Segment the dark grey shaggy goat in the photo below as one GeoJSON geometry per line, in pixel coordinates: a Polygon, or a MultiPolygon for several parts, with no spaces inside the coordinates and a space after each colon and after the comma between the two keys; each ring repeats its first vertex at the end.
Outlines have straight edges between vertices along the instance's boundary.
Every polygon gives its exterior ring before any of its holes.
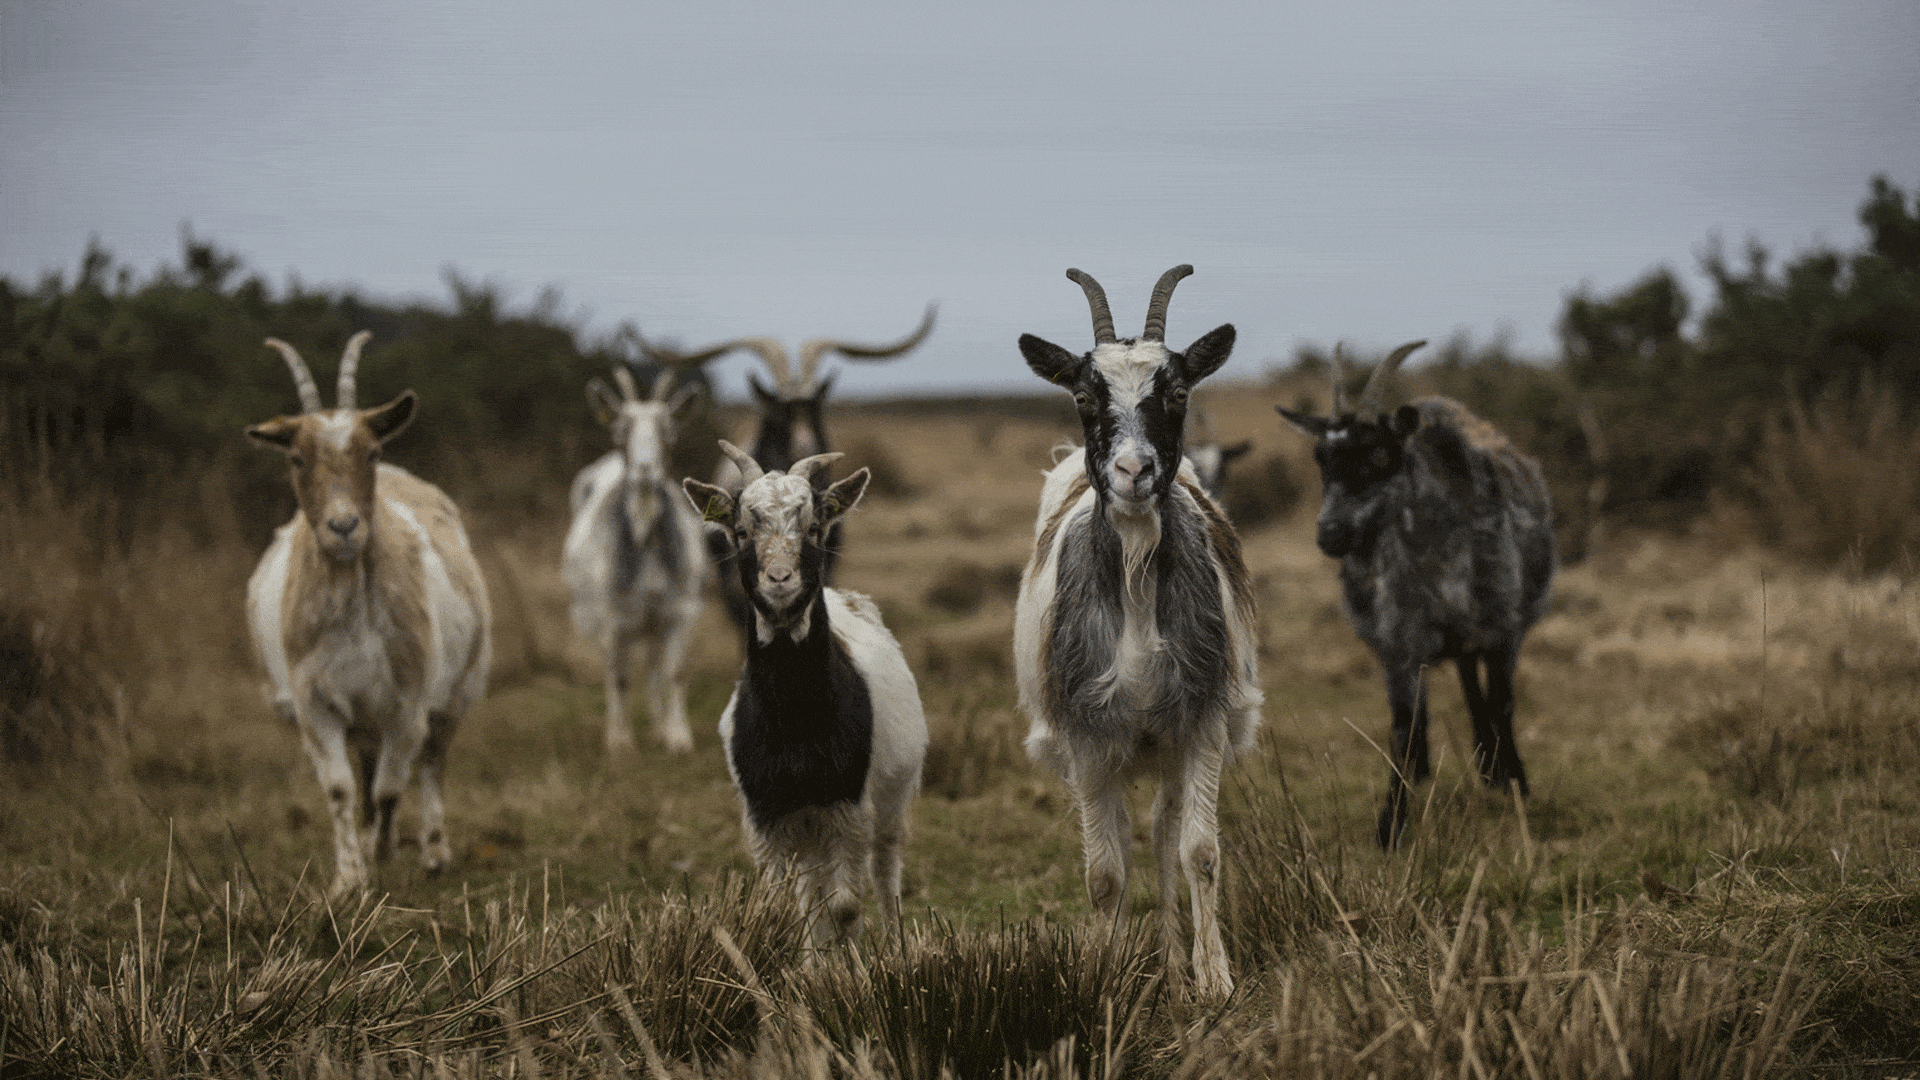
{"type": "Polygon", "coordinates": [[[1287,421],[1316,440],[1315,455],[1326,491],[1315,538],[1324,553],[1339,560],[1345,605],[1351,623],[1382,663],[1392,717],[1391,764],[1387,802],[1379,817],[1377,839],[1383,848],[1395,846],[1408,816],[1408,784],[1430,776],[1424,666],[1453,659],[1473,723],[1476,765],[1489,786],[1530,791],[1513,734],[1513,677],[1523,637],[1545,612],[1556,561],[1549,495],[1539,466],[1461,404],[1445,397],[1425,397],[1387,413],[1375,404],[1384,379],[1423,341],[1400,347],[1377,368],[1353,410],[1342,407],[1343,359],[1336,365],[1332,415],[1322,419],[1275,407],[1287,421]]]}

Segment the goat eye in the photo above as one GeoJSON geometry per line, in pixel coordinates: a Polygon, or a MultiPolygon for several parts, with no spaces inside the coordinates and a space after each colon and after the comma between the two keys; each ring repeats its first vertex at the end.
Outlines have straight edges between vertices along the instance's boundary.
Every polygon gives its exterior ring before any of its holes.
{"type": "Polygon", "coordinates": [[[1170,404],[1177,408],[1185,408],[1189,398],[1189,390],[1184,387],[1175,387],[1169,396],[1170,404]]]}
{"type": "Polygon", "coordinates": [[[1083,413],[1087,413],[1093,411],[1093,402],[1091,397],[1086,391],[1077,391],[1074,395],[1074,399],[1077,409],[1083,413]]]}
{"type": "Polygon", "coordinates": [[[1375,468],[1384,469],[1390,465],[1390,455],[1384,447],[1377,447],[1372,451],[1371,462],[1375,468]]]}
{"type": "Polygon", "coordinates": [[[295,468],[299,468],[304,467],[305,463],[304,457],[297,453],[290,453],[288,456],[291,465],[295,468]]]}

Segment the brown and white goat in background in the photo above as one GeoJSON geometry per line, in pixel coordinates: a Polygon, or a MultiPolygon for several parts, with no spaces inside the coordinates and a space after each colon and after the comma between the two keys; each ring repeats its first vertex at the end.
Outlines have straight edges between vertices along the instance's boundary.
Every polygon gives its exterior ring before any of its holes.
{"type": "Polygon", "coordinates": [[[693,748],[686,717],[683,665],[712,573],[700,522],[668,475],[668,460],[675,437],[676,418],[702,389],[691,382],[668,397],[674,371],[662,372],[647,398],[640,397],[625,366],[614,367],[618,393],[597,377],[588,384],[587,396],[597,418],[611,429],[617,447],[580,471],[570,491],[572,517],[563,552],[563,576],[572,594],[571,613],[576,630],[599,647],[605,662],[606,744],[610,752],[632,749],[634,741],[625,706],[630,654],[637,643],[644,647],[648,702],[654,734],[673,753],[693,748]]]}
{"type": "Polygon", "coordinates": [[[341,359],[336,408],[324,409],[313,379],[295,349],[273,338],[265,342],[283,355],[298,388],[302,412],[248,427],[249,438],[287,453],[299,512],[278,531],[248,584],[248,617],[254,643],[269,673],[276,710],[294,719],[327,799],[334,830],[336,865],[332,891],[337,897],[363,891],[370,880],[360,827],[371,826],[375,860],[391,855],[395,806],[415,773],[419,780],[421,861],[430,873],[449,862],[441,784],[447,747],[463,715],[483,694],[490,664],[490,612],[486,589],[456,507],[438,488],[380,459],[383,446],[408,426],[418,399],[411,389],[375,409],[356,408],[356,366],[368,332],[353,336],[341,359]]]}

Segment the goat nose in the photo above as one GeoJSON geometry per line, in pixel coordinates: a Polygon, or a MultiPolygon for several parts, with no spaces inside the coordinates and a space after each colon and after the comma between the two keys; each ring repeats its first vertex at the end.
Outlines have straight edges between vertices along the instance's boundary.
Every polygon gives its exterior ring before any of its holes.
{"type": "Polygon", "coordinates": [[[1150,477],[1154,470],[1153,458],[1128,453],[1115,459],[1114,466],[1121,474],[1131,480],[1138,480],[1150,477]]]}
{"type": "Polygon", "coordinates": [[[790,566],[776,565],[765,568],[765,574],[770,583],[783,584],[790,580],[793,576],[793,570],[790,566]]]}
{"type": "Polygon", "coordinates": [[[341,516],[328,519],[327,524],[329,529],[343,538],[349,536],[359,524],[359,518],[355,516],[341,516]]]}

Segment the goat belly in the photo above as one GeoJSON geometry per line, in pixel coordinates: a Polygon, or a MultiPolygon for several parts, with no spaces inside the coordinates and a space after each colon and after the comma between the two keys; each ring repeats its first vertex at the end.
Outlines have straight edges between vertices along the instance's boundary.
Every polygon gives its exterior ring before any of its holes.
{"type": "Polygon", "coordinates": [[[805,808],[862,799],[871,760],[873,721],[871,697],[865,680],[841,650],[834,647],[809,663],[781,664],[781,672],[748,673],[738,686],[733,709],[733,730],[728,750],[730,764],[748,813],[756,827],[764,829],[786,815],[805,808]]]}

